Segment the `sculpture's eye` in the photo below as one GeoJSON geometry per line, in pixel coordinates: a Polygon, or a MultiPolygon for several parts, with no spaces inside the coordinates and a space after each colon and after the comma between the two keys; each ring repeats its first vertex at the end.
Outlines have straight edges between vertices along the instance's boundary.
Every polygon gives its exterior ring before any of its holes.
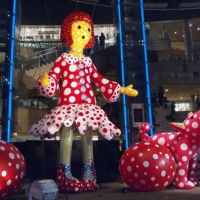
{"type": "Polygon", "coordinates": [[[78,25],[78,29],[81,29],[81,27],[82,26],[78,25]]]}
{"type": "Polygon", "coordinates": [[[91,31],[89,27],[88,30],[89,33],[91,31]]]}

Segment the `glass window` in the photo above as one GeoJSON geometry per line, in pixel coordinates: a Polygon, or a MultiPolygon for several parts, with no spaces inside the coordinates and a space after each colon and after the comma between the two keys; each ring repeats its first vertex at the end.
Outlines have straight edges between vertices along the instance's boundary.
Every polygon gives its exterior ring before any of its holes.
{"type": "Polygon", "coordinates": [[[189,102],[176,102],[175,105],[175,110],[176,112],[185,111],[191,111],[191,106],[189,102]]]}

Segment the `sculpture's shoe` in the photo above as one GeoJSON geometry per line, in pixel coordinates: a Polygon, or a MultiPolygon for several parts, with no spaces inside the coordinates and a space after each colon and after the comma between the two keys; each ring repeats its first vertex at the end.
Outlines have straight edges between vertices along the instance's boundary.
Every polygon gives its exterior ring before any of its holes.
{"type": "Polygon", "coordinates": [[[59,165],[59,166],[57,170],[57,175],[56,179],[57,185],[59,189],[60,192],[72,192],[74,193],[78,192],[82,192],[84,188],[84,186],[83,182],[73,177],[69,177],[65,175],[63,168],[63,165],[59,165]]]}
{"type": "Polygon", "coordinates": [[[82,180],[84,187],[85,188],[83,188],[85,192],[93,192],[96,188],[97,187],[96,183],[96,179],[92,180],[82,180]]]}
{"type": "Polygon", "coordinates": [[[77,180],[72,179],[65,177],[65,187],[66,187],[65,191],[75,193],[84,191],[84,186],[83,182],[77,179],[77,180]]]}

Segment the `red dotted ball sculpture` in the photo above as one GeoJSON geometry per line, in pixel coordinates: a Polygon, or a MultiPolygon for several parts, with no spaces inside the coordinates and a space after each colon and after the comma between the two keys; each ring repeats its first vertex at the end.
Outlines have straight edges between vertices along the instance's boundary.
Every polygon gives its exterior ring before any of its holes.
{"type": "Polygon", "coordinates": [[[124,182],[128,185],[130,189],[142,191],[154,191],[161,190],[165,188],[173,181],[175,174],[176,167],[174,159],[170,151],[164,146],[154,143],[153,141],[149,142],[145,141],[141,141],[141,142],[134,144],[122,155],[119,166],[119,170],[122,178],[124,182]]]}
{"type": "Polygon", "coordinates": [[[25,175],[26,167],[24,158],[20,151],[13,145],[5,142],[5,141],[0,140],[0,200],[7,199],[12,193],[16,192],[19,188],[22,182],[25,175]]]}

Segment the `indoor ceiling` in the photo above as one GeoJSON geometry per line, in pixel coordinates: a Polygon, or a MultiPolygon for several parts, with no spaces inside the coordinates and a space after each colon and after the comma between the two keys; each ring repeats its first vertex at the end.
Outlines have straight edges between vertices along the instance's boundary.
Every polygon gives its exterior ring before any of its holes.
{"type": "Polygon", "coordinates": [[[193,8],[200,7],[200,1],[198,0],[144,0],[145,6],[146,8],[150,7],[148,8],[164,8],[162,9],[166,8],[168,9],[183,8],[193,8]]]}
{"type": "MultiPolygon", "coordinates": [[[[195,8],[200,6],[200,1],[198,0],[143,0],[144,3],[146,8],[150,7],[153,8],[168,8],[166,9],[175,8],[195,8]]],[[[113,0],[70,0],[74,2],[75,2],[91,4],[106,5],[104,6],[115,5],[113,4],[117,1],[113,0]]],[[[122,2],[129,3],[134,3],[138,1],[135,1],[129,0],[125,0],[122,2]]]]}
{"type": "MultiPolygon", "coordinates": [[[[22,24],[26,25],[31,24],[39,24],[56,25],[61,24],[65,16],[70,12],[74,10],[82,10],[87,12],[93,17],[94,23],[99,24],[114,23],[114,17],[115,4],[116,0],[54,0],[35,0],[33,1],[21,0],[22,4],[22,24]]],[[[159,21],[179,19],[188,18],[196,18],[200,17],[200,0],[144,0],[145,13],[145,17],[146,21],[159,21]]],[[[135,1],[131,0],[123,0],[123,2],[129,5],[139,2],[139,0],[135,1]]]]}

